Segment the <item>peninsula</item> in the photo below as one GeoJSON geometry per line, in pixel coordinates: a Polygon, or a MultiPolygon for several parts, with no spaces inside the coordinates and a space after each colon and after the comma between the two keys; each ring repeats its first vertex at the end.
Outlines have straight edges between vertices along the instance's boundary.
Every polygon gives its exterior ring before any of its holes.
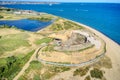
{"type": "Polygon", "coordinates": [[[36,1],[38,2],[34,1],[0,1],[0,5],[4,5],[15,4],[60,4],[57,2],[44,2],[36,1]]]}
{"type": "MultiPolygon", "coordinates": [[[[22,19],[35,20],[44,22],[48,22],[51,21],[52,23],[44,28],[35,32],[27,31],[16,27],[18,26],[10,26],[5,24],[1,25],[0,26],[0,79],[17,80],[30,80],[28,79],[35,80],[92,80],[96,79],[103,80],[119,80],[120,78],[119,76],[120,72],[120,60],[119,56],[120,50],[120,46],[110,39],[101,33],[93,29],[88,26],[72,21],[67,19],[52,15],[47,13],[39,12],[28,10],[22,10],[0,7],[0,21],[7,20],[18,20],[22,19]]],[[[29,27],[31,26],[26,26],[29,27]]]]}

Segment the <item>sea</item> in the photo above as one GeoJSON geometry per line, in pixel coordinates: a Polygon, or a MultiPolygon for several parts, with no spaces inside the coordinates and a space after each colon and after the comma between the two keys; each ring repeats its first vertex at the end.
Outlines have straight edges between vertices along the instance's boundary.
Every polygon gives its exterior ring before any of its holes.
{"type": "Polygon", "coordinates": [[[118,3],[62,3],[58,4],[49,4],[51,5],[47,4],[22,4],[6,5],[2,5],[2,6],[10,8],[22,9],[27,10],[32,10],[41,12],[45,12],[51,14],[65,18],[81,23],[91,27],[99,31],[105,35],[113,40],[120,45],[120,4],[118,3]]]}

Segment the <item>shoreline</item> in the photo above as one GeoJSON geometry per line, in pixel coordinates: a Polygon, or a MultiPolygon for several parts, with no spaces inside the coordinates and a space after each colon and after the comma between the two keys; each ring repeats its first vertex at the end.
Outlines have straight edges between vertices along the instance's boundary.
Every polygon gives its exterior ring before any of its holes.
{"type": "MultiPolygon", "coordinates": [[[[119,76],[120,72],[120,62],[119,64],[120,60],[120,45],[113,41],[113,40],[106,36],[102,33],[98,31],[93,28],[91,28],[91,27],[81,23],[77,22],[67,19],[65,19],[71,21],[75,23],[84,27],[94,33],[106,43],[106,51],[105,56],[109,57],[111,62],[112,62],[112,68],[110,69],[103,68],[103,69],[105,72],[104,76],[105,76],[107,80],[120,80],[120,74],[119,76]]],[[[46,28],[46,27],[42,29],[37,31],[38,33],[46,28]]]]}
{"type": "Polygon", "coordinates": [[[120,60],[120,45],[115,42],[111,39],[106,36],[100,32],[94,29],[89,26],[83,24],[70,20],[71,21],[76,23],[88,29],[94,33],[98,36],[105,41],[106,45],[106,51],[105,55],[109,57],[111,59],[112,65],[112,69],[108,70],[110,69],[104,69],[106,73],[105,74],[107,80],[119,80],[120,78],[120,74],[119,76],[120,72],[120,62],[119,64],[120,60]]]}
{"type": "Polygon", "coordinates": [[[83,26],[84,27],[90,30],[90,31],[92,31],[93,33],[95,33],[96,35],[99,34],[98,36],[101,38],[104,36],[104,37],[108,38],[110,40],[115,43],[116,45],[120,46],[119,44],[102,33],[101,32],[89,26],[86,25],[72,20],[67,19],[67,20],[71,21],[79,25],[83,26]],[[100,36],[99,35],[102,35],[102,37],[100,36]],[[96,33],[98,33],[96,34],[96,33]]]}

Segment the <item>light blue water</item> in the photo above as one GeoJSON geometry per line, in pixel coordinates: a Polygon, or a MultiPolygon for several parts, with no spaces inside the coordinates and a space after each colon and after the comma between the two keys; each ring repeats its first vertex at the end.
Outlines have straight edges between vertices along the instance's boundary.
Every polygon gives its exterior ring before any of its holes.
{"type": "Polygon", "coordinates": [[[20,20],[0,20],[0,25],[4,25],[5,24],[10,26],[14,26],[20,29],[26,30],[29,31],[36,31],[41,29],[51,24],[52,22],[51,21],[47,22],[43,22],[36,20],[22,19],[20,20]]]}
{"type": "Polygon", "coordinates": [[[36,11],[45,12],[59,16],[69,19],[82,23],[91,27],[101,32],[110,38],[115,41],[119,44],[120,44],[120,4],[116,4],[108,3],[109,4],[103,3],[63,3],[61,4],[55,4],[51,6],[47,5],[48,4],[44,5],[29,5],[31,4],[27,5],[4,5],[5,7],[21,9],[34,10],[36,11]]]}

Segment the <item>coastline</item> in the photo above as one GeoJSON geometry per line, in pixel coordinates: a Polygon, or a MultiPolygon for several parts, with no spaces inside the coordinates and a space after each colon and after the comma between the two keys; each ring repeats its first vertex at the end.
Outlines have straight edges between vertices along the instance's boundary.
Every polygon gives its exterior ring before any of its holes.
{"type": "MultiPolygon", "coordinates": [[[[105,75],[107,79],[108,80],[119,80],[120,79],[119,75],[120,77],[120,62],[119,64],[120,60],[120,57],[119,59],[120,55],[120,45],[115,42],[100,32],[92,28],[91,27],[77,22],[67,19],[68,20],[78,24],[88,29],[92,32],[96,34],[98,36],[105,41],[106,45],[106,50],[107,50],[105,54],[107,56],[111,59],[112,63],[112,68],[110,69],[104,69],[105,71],[105,75]]],[[[47,26],[42,29],[37,31],[36,33],[41,31],[50,26],[47,26]]]]}
{"type": "MultiPolygon", "coordinates": [[[[71,21],[80,25],[86,28],[87,29],[88,29],[92,32],[96,34],[96,35],[102,39],[103,39],[106,44],[106,51],[105,56],[108,56],[110,59],[112,63],[112,68],[111,69],[107,69],[103,68],[103,69],[105,72],[105,74],[104,74],[107,80],[120,80],[120,62],[119,64],[120,60],[120,57],[119,59],[120,55],[120,45],[115,42],[111,39],[106,36],[102,33],[92,28],[91,27],[81,23],[77,22],[67,19],[65,19],[71,21]]],[[[46,27],[42,29],[37,31],[38,33],[44,30],[46,27]]],[[[48,25],[47,27],[49,27],[48,25]]]]}
{"type": "Polygon", "coordinates": [[[90,27],[80,23],[70,20],[71,21],[76,23],[88,29],[104,40],[106,44],[106,51],[105,55],[109,57],[111,59],[112,63],[112,69],[109,70],[105,69],[104,69],[106,73],[105,72],[106,79],[111,80],[119,80],[120,78],[120,62],[119,64],[120,60],[120,57],[119,59],[120,55],[120,48],[119,44],[118,44],[106,36],[100,32],[90,27]]]}

